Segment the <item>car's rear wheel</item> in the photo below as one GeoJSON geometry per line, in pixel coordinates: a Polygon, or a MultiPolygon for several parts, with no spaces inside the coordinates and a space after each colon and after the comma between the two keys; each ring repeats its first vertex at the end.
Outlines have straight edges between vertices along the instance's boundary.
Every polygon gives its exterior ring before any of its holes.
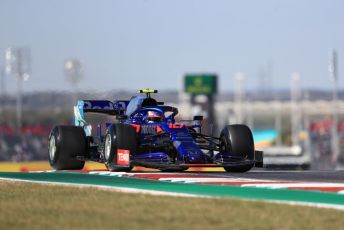
{"type": "Polygon", "coordinates": [[[129,125],[120,123],[118,124],[112,124],[108,129],[105,137],[103,155],[104,161],[106,166],[109,171],[122,171],[126,172],[131,171],[133,167],[130,164],[130,155],[136,152],[137,141],[136,136],[136,132],[135,128],[129,125]]]}
{"type": "MultiPolygon", "coordinates": [[[[225,127],[222,131],[220,135],[220,150],[224,152],[229,152],[237,154],[240,154],[243,159],[254,160],[254,153],[255,149],[254,146],[254,142],[251,130],[245,125],[241,125],[237,124],[235,125],[229,125],[225,127]]],[[[223,167],[228,172],[245,172],[250,170],[254,165],[254,163],[252,164],[236,166],[235,165],[231,166],[223,167]]]]}
{"type": "Polygon", "coordinates": [[[84,166],[85,162],[80,160],[76,159],[76,156],[85,156],[87,149],[87,142],[85,133],[82,127],[72,126],[55,126],[52,130],[49,136],[49,144],[48,148],[49,156],[49,162],[52,167],[57,170],[81,170],[84,166]]]}

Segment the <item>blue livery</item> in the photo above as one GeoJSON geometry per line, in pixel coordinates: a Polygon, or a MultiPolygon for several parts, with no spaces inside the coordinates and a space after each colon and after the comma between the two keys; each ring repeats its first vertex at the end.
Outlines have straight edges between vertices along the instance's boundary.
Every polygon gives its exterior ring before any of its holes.
{"type": "Polygon", "coordinates": [[[182,171],[192,167],[222,167],[229,172],[245,172],[254,167],[263,167],[263,152],[255,150],[251,131],[247,126],[238,124],[225,126],[219,137],[210,136],[202,133],[202,127],[203,117],[195,116],[193,120],[182,123],[177,121],[178,109],[155,100],[150,96],[158,90],[139,90],[139,92],[147,95],[134,96],[129,100],[117,100],[113,101],[101,100],[79,100],[74,108],[75,126],[68,127],[64,126],[56,126],[52,131],[49,137],[49,162],[56,169],[77,169],[82,168],[85,161],[90,160],[104,163],[110,171],[129,171],[135,166],[155,168],[165,171],[182,171]],[[117,122],[111,123],[99,123],[93,126],[85,120],[85,113],[100,113],[116,117],[117,122]],[[61,137],[68,137],[70,143],[72,139],[77,143],[85,143],[71,151],[66,145],[67,141],[61,137]]]}

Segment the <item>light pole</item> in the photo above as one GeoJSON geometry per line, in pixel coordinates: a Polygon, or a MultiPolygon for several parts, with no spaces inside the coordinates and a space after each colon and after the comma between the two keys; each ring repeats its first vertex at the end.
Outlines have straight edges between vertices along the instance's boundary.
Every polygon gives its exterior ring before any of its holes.
{"type": "Polygon", "coordinates": [[[16,124],[17,134],[19,135],[21,134],[22,120],[22,101],[23,81],[28,80],[30,71],[31,64],[30,51],[28,48],[19,48],[9,47],[6,51],[6,73],[13,76],[16,80],[17,84],[16,105],[16,124]]]}
{"type": "Polygon", "coordinates": [[[339,146],[338,127],[338,88],[337,63],[337,54],[335,50],[330,51],[330,60],[328,68],[329,72],[330,81],[331,81],[333,86],[332,93],[332,112],[333,120],[331,130],[331,139],[332,155],[331,162],[334,169],[337,165],[337,160],[339,156],[340,152],[339,146]]]}
{"type": "Polygon", "coordinates": [[[276,99],[275,102],[275,119],[274,123],[275,129],[277,132],[277,136],[278,134],[275,145],[277,146],[281,146],[282,144],[282,118],[281,109],[282,111],[281,101],[276,99]]]}
{"type": "Polygon", "coordinates": [[[298,136],[300,132],[300,107],[299,105],[301,93],[300,95],[300,74],[296,72],[291,74],[291,80],[291,136],[292,146],[300,145],[299,144],[299,140],[298,136]]]}
{"type": "Polygon", "coordinates": [[[66,77],[66,79],[70,84],[72,87],[74,92],[73,99],[73,103],[76,103],[76,101],[78,97],[78,86],[81,81],[83,77],[83,71],[82,66],[79,60],[74,58],[72,59],[67,59],[64,64],[64,73],[66,77]]]}
{"type": "MultiPolygon", "coordinates": [[[[309,117],[310,115],[308,111],[307,110],[307,105],[309,104],[310,100],[310,96],[308,92],[305,92],[303,96],[302,106],[303,114],[303,125],[306,132],[306,137],[304,147],[305,145],[305,151],[309,153],[312,153],[311,146],[310,127],[310,121],[309,117]]],[[[315,153],[311,154],[311,167],[312,169],[316,169],[316,166],[319,164],[315,162],[315,153]]]]}
{"type": "Polygon", "coordinates": [[[6,91],[5,93],[6,89],[6,85],[5,72],[5,68],[1,68],[0,71],[0,83],[1,91],[0,98],[1,96],[0,104],[1,102],[0,107],[0,114],[2,115],[4,113],[5,99],[6,91]]]}
{"type": "Polygon", "coordinates": [[[254,124],[253,107],[251,103],[253,102],[249,99],[247,99],[245,104],[246,106],[247,122],[247,126],[250,127],[251,130],[254,130],[254,124]]]}
{"type": "Polygon", "coordinates": [[[243,73],[239,72],[235,74],[235,101],[236,107],[237,123],[243,123],[245,115],[244,116],[243,107],[243,103],[245,99],[245,76],[243,73]]]}

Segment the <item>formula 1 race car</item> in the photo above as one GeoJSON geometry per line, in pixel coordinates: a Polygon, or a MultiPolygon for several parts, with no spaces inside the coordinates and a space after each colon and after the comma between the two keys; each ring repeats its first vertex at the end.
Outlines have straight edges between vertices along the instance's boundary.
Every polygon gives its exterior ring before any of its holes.
{"type": "Polygon", "coordinates": [[[238,124],[225,126],[218,138],[201,133],[203,116],[195,116],[190,124],[176,122],[175,118],[178,113],[178,109],[157,101],[150,96],[158,91],[146,89],[138,91],[146,96],[133,96],[130,101],[122,100],[109,101],[91,100],[80,100],[74,108],[75,126],[57,126],[53,128],[49,136],[49,163],[55,170],[79,170],[83,168],[86,161],[104,162],[109,171],[129,171],[135,166],[140,166],[159,169],[163,171],[183,171],[191,167],[222,167],[229,172],[246,172],[255,166],[263,167],[263,153],[255,150],[251,131],[247,126],[238,124]],[[117,121],[113,123],[97,124],[97,129],[92,131],[92,127],[85,119],[85,113],[100,113],[117,117],[117,121]],[[101,134],[106,130],[105,135],[101,134]]]}

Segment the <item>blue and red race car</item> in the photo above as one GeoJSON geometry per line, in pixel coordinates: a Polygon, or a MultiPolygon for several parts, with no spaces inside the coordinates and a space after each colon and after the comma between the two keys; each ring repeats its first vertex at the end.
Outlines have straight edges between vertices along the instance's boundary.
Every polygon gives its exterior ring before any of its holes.
{"type": "Polygon", "coordinates": [[[202,133],[202,116],[195,116],[190,124],[180,123],[175,119],[178,112],[177,108],[165,105],[150,96],[158,91],[149,89],[138,91],[146,96],[134,96],[129,101],[125,100],[106,101],[98,100],[80,100],[74,108],[75,126],[57,126],[53,128],[49,136],[49,161],[52,167],[57,170],[79,170],[83,168],[86,161],[104,162],[109,171],[129,171],[135,166],[140,166],[159,169],[163,171],[182,171],[192,167],[222,167],[229,172],[246,172],[255,166],[263,167],[263,153],[255,150],[251,131],[247,126],[239,124],[229,125],[223,128],[219,137],[208,136],[202,133]],[[97,124],[96,131],[85,119],[85,113],[100,113],[116,117],[117,121],[113,123],[97,124]]]}

